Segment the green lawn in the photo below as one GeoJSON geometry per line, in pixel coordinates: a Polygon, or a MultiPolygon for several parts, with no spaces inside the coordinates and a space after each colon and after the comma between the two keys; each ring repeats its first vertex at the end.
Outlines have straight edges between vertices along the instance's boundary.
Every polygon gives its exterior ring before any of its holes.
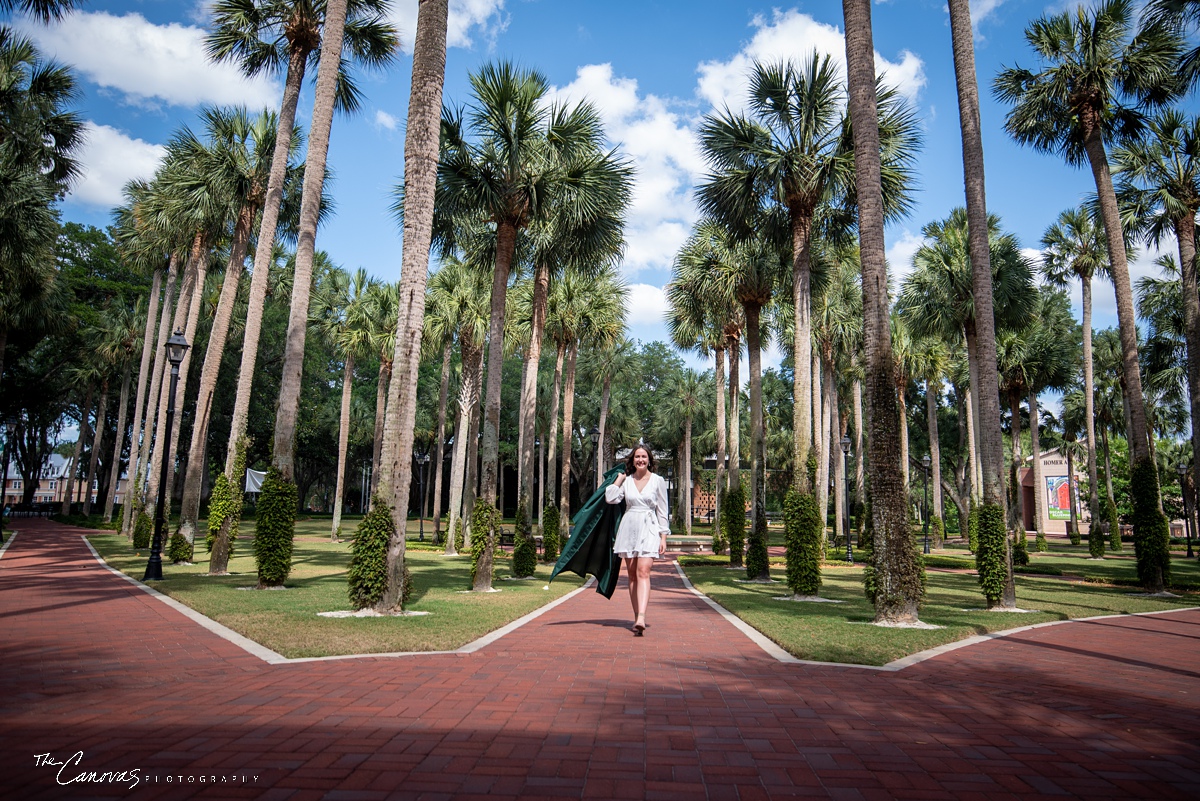
{"type": "MultiPolygon", "coordinates": [[[[511,574],[510,561],[498,559],[494,586],[503,591],[486,595],[462,592],[470,588],[470,564],[468,556],[446,557],[432,547],[409,547],[407,563],[412,573],[414,590],[407,609],[432,613],[422,616],[367,618],[323,618],[317,612],[348,610],[346,571],[350,556],[350,544],[328,542],[328,520],[298,522],[292,571],[284,591],[239,590],[257,583],[250,542],[239,538],[239,549],[229,566],[232,576],[207,577],[208,556],[200,542],[195,566],[164,565],[164,581],[155,583],[154,588],[282,655],[292,658],[349,654],[456,649],[528,613],[582,585],[574,575],[559,578],[544,591],[550,568],[539,565],[535,580],[504,581],[511,574]]],[[[139,580],[144,572],[148,551],[133,552],[126,539],[115,533],[97,533],[88,537],[99,553],[114,567],[139,580]]],[[[252,520],[242,523],[243,534],[253,533],[252,520]]]]}
{"type": "MultiPolygon", "coordinates": [[[[1155,611],[1200,605],[1200,597],[1195,592],[1181,593],[1180,599],[1137,598],[1132,587],[1112,587],[1096,582],[1116,580],[1135,584],[1135,565],[1131,559],[1117,557],[1095,562],[1086,558],[1086,547],[1063,546],[1045,554],[1032,554],[1030,570],[1042,566],[1059,569],[1065,574],[1087,577],[1087,583],[1074,583],[1055,578],[1021,574],[1017,579],[1018,606],[1038,612],[1027,614],[986,612],[975,574],[928,571],[927,600],[921,611],[921,620],[944,628],[931,630],[872,627],[873,611],[862,590],[862,567],[830,562],[823,567],[821,596],[844,602],[839,604],[805,603],[773,600],[787,593],[782,562],[772,560],[773,576],[781,582],[769,585],[740,583],[745,571],[728,569],[728,558],[686,556],[680,560],[694,586],[798,658],[823,661],[881,665],[910,654],[970,636],[1049,621],[1104,615],[1155,611]]],[[[1200,565],[1177,558],[1171,566],[1178,583],[1200,587],[1200,565]]],[[[949,555],[952,551],[930,560],[943,566],[973,568],[973,559],[949,555]]]]}

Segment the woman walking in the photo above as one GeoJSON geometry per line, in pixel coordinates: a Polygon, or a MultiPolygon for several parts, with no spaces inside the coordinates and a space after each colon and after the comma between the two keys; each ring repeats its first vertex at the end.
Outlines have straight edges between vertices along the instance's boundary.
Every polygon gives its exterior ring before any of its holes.
{"type": "Polygon", "coordinates": [[[632,629],[636,636],[641,636],[648,625],[645,621],[650,592],[650,573],[654,559],[665,554],[669,530],[666,482],[653,471],[655,461],[650,449],[644,445],[637,445],[627,457],[625,474],[617,476],[614,483],[605,488],[605,500],[610,504],[625,502],[625,512],[621,519],[612,551],[623,560],[629,584],[629,592],[635,620],[632,629]]]}

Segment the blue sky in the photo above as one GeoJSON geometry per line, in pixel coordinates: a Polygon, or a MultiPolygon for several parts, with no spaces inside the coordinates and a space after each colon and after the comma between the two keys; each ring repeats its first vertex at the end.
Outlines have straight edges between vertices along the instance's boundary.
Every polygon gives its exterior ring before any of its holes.
{"type": "MultiPolygon", "coordinates": [[[[755,59],[799,58],[817,48],[843,61],[841,2],[828,1],[782,4],[720,1],[452,0],[445,102],[466,102],[468,74],[490,60],[509,59],[542,72],[561,97],[592,100],[604,115],[610,139],[633,160],[638,173],[623,271],[631,288],[630,336],[643,340],[664,339],[662,286],[669,280],[671,258],[697,216],[691,190],[705,169],[693,136],[701,117],[715,108],[740,105],[747,66],[755,59]]],[[[201,42],[208,15],[204,2],[93,0],[63,22],[48,26],[14,20],[50,56],[75,68],[83,84],[79,110],[91,125],[83,162],[87,173],[64,203],[64,219],[106,226],[126,180],[151,175],[164,144],[180,125],[194,125],[203,104],[278,105],[279,85],[268,80],[246,81],[231,68],[207,63],[201,42]]],[[[395,17],[406,49],[388,72],[361,76],[366,99],[361,114],[335,118],[329,161],[337,176],[330,189],[336,200],[336,216],[318,234],[317,245],[348,270],[360,267],[385,280],[399,279],[400,237],[387,209],[403,165],[403,141],[417,0],[395,0],[395,17]]],[[[877,0],[874,5],[877,64],[913,103],[925,132],[918,167],[920,185],[913,214],[887,230],[892,272],[904,274],[924,226],[963,202],[960,141],[948,19],[943,0],[877,0]]],[[[1036,66],[1022,33],[1030,21],[1065,4],[1031,0],[977,0],[973,3],[990,208],[1027,248],[1035,248],[1048,224],[1092,189],[1091,175],[1012,143],[1002,131],[1004,109],[991,99],[990,83],[1002,65],[1036,66]]],[[[1096,291],[1096,328],[1115,325],[1115,306],[1110,285],[1096,291]]],[[[302,100],[298,119],[306,123],[311,110],[311,84],[302,100]]],[[[1149,270],[1144,254],[1133,266],[1134,277],[1149,270]]]]}

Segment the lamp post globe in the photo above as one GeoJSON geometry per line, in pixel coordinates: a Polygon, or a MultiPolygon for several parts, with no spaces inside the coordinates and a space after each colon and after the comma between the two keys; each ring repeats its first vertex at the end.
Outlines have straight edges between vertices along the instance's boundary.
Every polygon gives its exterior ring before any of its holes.
{"type": "MultiPolygon", "coordinates": [[[[155,524],[150,555],[143,581],[163,580],[161,554],[166,525],[165,499],[170,476],[170,465],[167,458],[163,458],[156,502],[155,524]]],[[[165,344],[171,372],[165,421],[165,432],[170,432],[173,427],[175,408],[175,399],[180,367],[190,346],[181,330],[177,329],[165,344]]]]}

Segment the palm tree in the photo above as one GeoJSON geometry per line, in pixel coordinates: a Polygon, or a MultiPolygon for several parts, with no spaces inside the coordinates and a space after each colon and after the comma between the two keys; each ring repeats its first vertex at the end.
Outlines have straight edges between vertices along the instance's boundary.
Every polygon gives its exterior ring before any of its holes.
{"type": "Polygon", "coordinates": [[[848,103],[853,132],[863,290],[865,363],[870,433],[868,438],[871,469],[873,552],[873,598],[877,623],[916,621],[923,592],[919,562],[907,522],[907,500],[900,473],[898,431],[900,421],[894,392],[884,228],[886,214],[880,149],[870,0],[843,0],[848,78],[848,103]]]}
{"type": "Polygon", "coordinates": [[[374,282],[361,267],[352,275],[339,268],[333,268],[320,287],[314,298],[310,319],[318,331],[334,348],[343,361],[343,374],[339,423],[338,458],[331,530],[331,540],[339,541],[342,508],[344,504],[346,467],[349,441],[350,411],[356,358],[367,354],[371,341],[371,326],[368,297],[374,282]]]}
{"type": "Polygon", "coordinates": [[[111,522],[116,493],[121,473],[120,466],[126,429],[126,419],[133,360],[142,344],[140,333],[141,319],[145,312],[145,305],[139,297],[133,308],[117,306],[111,309],[104,315],[103,334],[101,349],[106,359],[120,366],[122,375],[118,409],[118,419],[113,454],[110,466],[105,501],[104,522],[111,522]]]}
{"type": "Polygon", "coordinates": [[[997,98],[1014,106],[1007,116],[1005,127],[1013,138],[1040,151],[1059,154],[1071,165],[1089,164],[1094,177],[1115,289],[1130,421],[1131,468],[1134,502],[1135,542],[1144,544],[1145,559],[1139,559],[1140,577],[1151,592],[1161,591],[1170,566],[1166,559],[1168,530],[1160,508],[1159,480],[1150,451],[1150,438],[1137,349],[1136,321],[1123,231],[1107,158],[1105,140],[1130,136],[1140,128],[1141,117],[1126,101],[1150,104],[1165,102],[1177,87],[1176,67],[1182,48],[1180,37],[1160,24],[1151,24],[1133,33],[1133,0],[1108,0],[1094,9],[1081,6],[1075,11],[1038,19],[1026,30],[1026,38],[1046,65],[1038,74],[1018,67],[1004,69],[994,81],[997,98]]]}
{"type": "MultiPolygon", "coordinates": [[[[331,28],[337,38],[337,100],[348,112],[358,108],[358,92],[342,58],[342,43],[354,58],[373,68],[382,68],[392,60],[398,41],[395,30],[382,19],[388,10],[387,0],[352,0],[336,3],[348,24],[327,25],[333,8],[306,0],[219,0],[213,7],[213,26],[205,44],[212,59],[235,62],[246,76],[285,71],[284,89],[276,128],[275,143],[265,190],[250,289],[235,404],[224,472],[232,485],[239,486],[243,477],[232,475],[239,441],[245,436],[263,312],[274,245],[287,176],[288,158],[292,152],[296,108],[306,69],[320,58],[322,27],[331,28]]],[[[308,216],[315,218],[315,207],[308,216]]]]}
{"type": "Polygon", "coordinates": [[[395,283],[374,283],[369,287],[366,301],[370,307],[367,314],[371,327],[370,331],[373,348],[379,358],[380,366],[376,388],[375,421],[372,452],[370,492],[372,497],[379,480],[387,407],[388,393],[393,367],[399,308],[399,286],[395,283]]]}
{"type": "Polygon", "coordinates": [[[675,379],[668,396],[669,401],[662,411],[669,419],[683,421],[683,449],[679,475],[679,479],[684,490],[682,515],[686,536],[691,536],[693,515],[691,507],[693,422],[700,412],[700,407],[703,399],[702,394],[701,376],[693,370],[688,369],[675,379]]]}
{"type": "Polygon", "coordinates": [[[1099,525],[1098,479],[1094,403],[1095,378],[1092,351],[1092,278],[1107,275],[1107,256],[1102,228],[1089,211],[1082,207],[1064,211],[1042,237],[1043,250],[1042,275],[1050,284],[1062,287],[1072,277],[1079,278],[1082,289],[1082,353],[1085,409],[1083,416],[1086,427],[1088,476],[1089,480],[1089,510],[1091,525],[1099,525]]]}
{"type": "MultiPolygon", "coordinates": [[[[1181,298],[1191,419],[1200,422],[1200,295],[1197,290],[1197,278],[1195,233],[1197,212],[1200,208],[1200,117],[1187,118],[1181,112],[1172,109],[1161,113],[1149,121],[1147,135],[1114,150],[1115,173],[1120,181],[1118,196],[1130,210],[1125,215],[1130,222],[1145,221],[1140,230],[1149,241],[1160,244],[1170,231],[1177,241],[1182,289],[1181,298]]],[[[1200,428],[1192,425],[1192,451],[1200,454],[1200,428]]]]}
{"type": "MultiPolygon", "coordinates": [[[[755,63],[750,75],[749,118],[727,111],[706,117],[700,129],[701,144],[713,173],[697,188],[700,207],[741,237],[753,227],[791,247],[794,351],[796,397],[794,408],[794,482],[803,492],[812,493],[807,466],[813,428],[813,409],[807,392],[812,383],[811,352],[812,247],[815,224],[822,206],[853,194],[853,149],[845,118],[845,90],[830,57],[813,53],[803,65],[755,63]]],[[[907,207],[911,165],[918,139],[913,114],[892,90],[883,90],[877,99],[877,125],[884,148],[881,175],[886,214],[895,216],[907,207]]]]}
{"type": "Polygon", "coordinates": [[[416,398],[430,243],[432,239],[435,187],[439,152],[439,129],[445,68],[448,0],[420,0],[419,4],[405,142],[402,269],[397,310],[397,323],[390,381],[379,472],[388,490],[379,494],[390,507],[396,532],[388,548],[387,587],[376,608],[381,610],[401,608],[404,602],[404,503],[411,485],[412,447],[416,413],[416,398]]]}
{"type": "Polygon", "coordinates": [[[61,19],[71,10],[82,4],[80,0],[0,0],[0,10],[11,11],[18,9],[44,23],[61,19]]]}

